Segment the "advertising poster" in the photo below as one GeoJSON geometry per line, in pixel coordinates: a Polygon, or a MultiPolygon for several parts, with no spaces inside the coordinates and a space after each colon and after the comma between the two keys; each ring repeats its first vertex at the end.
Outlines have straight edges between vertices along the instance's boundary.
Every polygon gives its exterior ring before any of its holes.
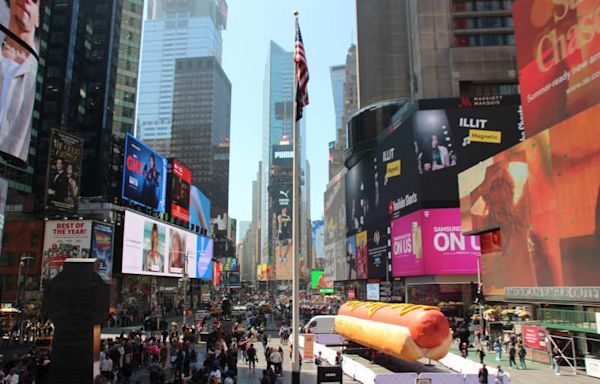
{"type": "Polygon", "coordinates": [[[537,326],[524,325],[522,328],[523,337],[524,345],[529,348],[544,351],[548,351],[548,342],[547,344],[548,336],[548,332],[546,328],[537,326]]]}
{"type": "Polygon", "coordinates": [[[279,183],[274,185],[274,189],[273,204],[275,209],[274,213],[275,217],[275,229],[277,236],[277,245],[285,246],[286,244],[291,243],[292,235],[292,187],[291,183],[279,183]]]}
{"type": "Polygon", "coordinates": [[[367,231],[363,231],[358,233],[357,233],[355,237],[356,241],[356,250],[355,254],[356,262],[356,271],[357,279],[368,279],[368,246],[367,231]]]}
{"type": "Polygon", "coordinates": [[[425,274],[425,263],[423,259],[422,234],[423,224],[421,211],[417,211],[402,217],[391,222],[392,250],[392,275],[395,277],[421,275],[425,274]]]}
{"type": "Polygon", "coordinates": [[[180,277],[184,275],[187,261],[187,275],[192,278],[205,278],[212,258],[213,242],[195,234],[130,211],[126,211],[125,218],[122,273],[147,275],[180,277]]]}
{"type": "Polygon", "coordinates": [[[77,209],[80,193],[81,166],[83,147],[83,140],[78,137],[59,130],[52,130],[49,152],[47,179],[46,200],[45,204],[48,209],[53,210],[58,210],[73,211],[77,209]]]}
{"type": "Polygon", "coordinates": [[[99,273],[106,281],[110,281],[112,277],[113,253],[113,226],[97,222],[93,222],[92,225],[91,248],[91,258],[95,258],[98,262],[99,266],[99,273]]]}
{"type": "Polygon", "coordinates": [[[190,189],[189,208],[189,220],[190,224],[200,227],[200,228],[208,231],[209,229],[210,220],[211,202],[201,190],[197,186],[192,185],[190,189]]]}
{"type": "Polygon", "coordinates": [[[4,232],[5,214],[6,203],[8,188],[8,182],[4,179],[0,178],[0,255],[1,257],[2,240],[3,230],[4,232]]]}
{"type": "Polygon", "coordinates": [[[348,270],[345,259],[346,220],[345,203],[345,168],[330,180],[324,195],[324,223],[325,265],[324,269],[325,279],[331,281],[339,281],[346,280],[348,275],[348,270]]]}
{"type": "Polygon", "coordinates": [[[334,292],[334,281],[327,281],[324,279],[324,275],[322,270],[311,270],[311,288],[317,290],[321,293],[327,294],[334,292]]]}
{"type": "Polygon", "coordinates": [[[368,242],[367,246],[368,250],[368,261],[367,266],[369,279],[385,279],[387,275],[388,259],[388,254],[390,251],[390,229],[385,223],[377,227],[373,226],[373,230],[368,231],[368,242]]]}
{"type": "Polygon", "coordinates": [[[280,245],[275,247],[275,276],[276,280],[292,280],[292,244],[291,240],[285,245],[280,245]]]}
{"type": "Polygon", "coordinates": [[[324,265],[323,278],[327,281],[331,281],[331,282],[335,281],[336,273],[336,252],[335,243],[331,243],[324,247],[324,265]]]}
{"type": "Polygon", "coordinates": [[[379,301],[380,299],[380,284],[378,283],[367,283],[366,286],[366,294],[367,300],[372,301],[379,301]]]}
{"type": "Polygon", "coordinates": [[[598,0],[562,1],[546,1],[520,0],[515,2],[513,9],[516,46],[520,88],[527,133],[528,138],[541,131],[600,102],[600,94],[598,90],[600,83],[600,33],[598,33],[598,0]]]}
{"type": "Polygon", "coordinates": [[[320,220],[312,222],[312,246],[313,262],[313,266],[317,269],[323,270],[325,267],[324,232],[324,221],[320,220]]]}
{"type": "Polygon", "coordinates": [[[477,259],[479,258],[481,249],[478,236],[463,236],[460,224],[460,210],[456,208],[449,208],[445,209],[435,209],[423,210],[423,222],[422,240],[426,274],[470,274],[477,273],[477,259]]]}
{"type": "Polygon", "coordinates": [[[600,113],[600,103],[530,138],[516,146],[460,174],[459,183],[462,228],[464,233],[477,233],[496,230],[495,241],[482,241],[482,275],[485,295],[503,295],[506,287],[580,287],[597,286],[600,264],[596,261],[600,243],[597,235],[600,219],[600,152],[596,143],[588,138],[600,136],[600,127],[597,123],[600,113]]]}
{"type": "Polygon", "coordinates": [[[418,169],[419,173],[434,172],[445,168],[449,168],[457,165],[457,160],[458,156],[449,121],[444,110],[429,110],[425,111],[417,111],[413,117],[413,130],[415,149],[418,162],[418,169]]]}
{"type": "Polygon", "coordinates": [[[357,265],[356,254],[356,244],[357,244],[355,236],[351,236],[346,238],[345,245],[345,259],[344,268],[347,273],[343,280],[353,280],[357,279],[357,270],[356,263],[357,265]]]}
{"type": "Polygon", "coordinates": [[[177,160],[172,160],[169,164],[169,173],[170,187],[169,194],[170,212],[173,217],[188,223],[190,216],[190,199],[191,177],[191,171],[177,160]]]}
{"type": "Polygon", "coordinates": [[[0,41],[7,47],[0,52],[3,57],[3,64],[0,69],[2,79],[5,84],[13,84],[0,94],[0,153],[10,159],[17,159],[19,163],[26,164],[30,143],[32,115],[35,100],[39,57],[38,58],[40,40],[38,32],[41,20],[41,2],[37,1],[18,2],[10,1],[2,1],[0,5],[0,41]],[[19,40],[8,38],[15,35],[19,40]]]}
{"type": "Polygon", "coordinates": [[[167,160],[141,141],[128,134],[125,141],[125,161],[123,173],[123,183],[122,198],[139,205],[149,207],[154,210],[160,212],[165,212],[167,169],[167,160]]]}
{"type": "Polygon", "coordinates": [[[61,272],[64,264],[64,260],[68,258],[89,258],[92,230],[92,221],[86,220],[72,220],[70,221],[46,221],[45,226],[45,230],[43,251],[42,282],[51,279],[61,272]]]}
{"type": "Polygon", "coordinates": [[[355,166],[348,170],[345,177],[346,193],[346,227],[349,234],[354,234],[366,228],[367,220],[371,210],[376,208],[376,200],[377,192],[375,189],[375,178],[377,174],[374,171],[373,153],[369,153],[358,162],[355,166]]]}
{"type": "Polygon", "coordinates": [[[314,357],[314,349],[315,335],[313,334],[305,334],[303,335],[304,339],[304,350],[303,357],[304,361],[312,361],[314,357]]]}

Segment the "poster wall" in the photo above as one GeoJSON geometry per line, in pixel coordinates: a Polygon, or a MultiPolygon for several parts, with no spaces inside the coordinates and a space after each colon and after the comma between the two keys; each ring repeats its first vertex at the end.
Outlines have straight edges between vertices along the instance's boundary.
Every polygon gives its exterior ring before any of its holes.
{"type": "Polygon", "coordinates": [[[64,264],[64,260],[68,258],[89,258],[92,232],[92,221],[86,220],[73,220],[69,221],[46,221],[43,250],[42,277],[42,282],[51,279],[61,272],[64,264]]]}
{"type": "Polygon", "coordinates": [[[522,103],[528,138],[537,133],[600,102],[600,94],[597,90],[600,84],[600,36],[598,32],[598,21],[599,5],[596,0],[564,1],[549,1],[517,0],[513,8],[515,37],[522,103]]]}
{"type": "Polygon", "coordinates": [[[51,135],[48,164],[47,177],[46,199],[45,204],[48,209],[53,210],[58,210],[73,211],[77,209],[80,192],[81,166],[83,147],[83,139],[60,130],[53,130],[51,135]]]}
{"type": "Polygon", "coordinates": [[[97,222],[93,222],[92,225],[91,248],[91,257],[97,259],[99,265],[99,269],[98,273],[107,281],[110,281],[112,277],[113,253],[113,235],[114,229],[112,225],[97,222]]]}
{"type": "Polygon", "coordinates": [[[192,233],[138,214],[127,210],[125,216],[123,254],[122,273],[127,274],[182,277],[185,271],[187,257],[187,275],[192,278],[204,278],[202,272],[206,275],[205,270],[212,259],[212,241],[192,233]],[[198,264],[203,266],[199,271],[198,264]]]}
{"type": "Polygon", "coordinates": [[[165,212],[167,169],[167,160],[141,141],[127,133],[125,143],[125,152],[124,156],[125,162],[123,170],[123,181],[122,198],[142,206],[147,206],[158,212],[165,212]]]}
{"type": "Polygon", "coordinates": [[[446,209],[430,209],[418,211],[393,221],[391,226],[392,240],[392,273],[393,277],[421,275],[468,274],[477,273],[477,260],[480,256],[481,250],[478,236],[463,236],[460,224],[460,211],[457,207],[446,209]]]}
{"type": "Polygon", "coordinates": [[[600,223],[600,150],[592,137],[600,136],[600,103],[528,139],[522,143],[458,175],[463,232],[471,233],[492,231],[482,237],[482,274],[485,295],[503,295],[507,287],[576,287],[597,286],[600,269],[597,257],[600,246],[597,235],[600,223]]]}
{"type": "Polygon", "coordinates": [[[197,226],[207,231],[209,230],[210,220],[211,202],[201,190],[197,186],[192,185],[190,189],[189,208],[189,220],[190,224],[197,226]]]}
{"type": "Polygon", "coordinates": [[[0,3],[0,40],[8,47],[2,50],[3,64],[0,73],[5,83],[12,83],[13,85],[0,93],[0,154],[10,159],[15,159],[24,164],[27,160],[30,143],[32,115],[36,92],[37,77],[39,57],[38,58],[40,40],[38,35],[40,23],[40,16],[45,13],[40,12],[41,2],[37,1],[20,2],[4,1],[0,3]],[[18,34],[19,40],[7,38],[18,34]]]}
{"type": "Polygon", "coordinates": [[[188,223],[190,216],[190,199],[191,171],[180,162],[174,159],[169,164],[169,177],[170,185],[169,196],[170,212],[173,217],[188,223]]]}

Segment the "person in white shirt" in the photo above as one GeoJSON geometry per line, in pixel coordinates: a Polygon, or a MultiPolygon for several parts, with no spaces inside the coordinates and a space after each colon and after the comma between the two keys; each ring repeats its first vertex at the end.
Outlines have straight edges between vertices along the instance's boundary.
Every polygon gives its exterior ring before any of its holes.
{"type": "Polygon", "coordinates": [[[101,361],[100,366],[101,373],[109,382],[112,380],[113,368],[113,363],[112,359],[109,358],[105,358],[105,359],[101,361]]]}
{"type": "Polygon", "coordinates": [[[211,372],[210,375],[209,379],[209,383],[214,384],[220,384],[221,382],[221,372],[218,367],[215,366],[211,372]]]}
{"type": "Polygon", "coordinates": [[[274,365],[275,369],[275,373],[280,374],[282,373],[282,364],[283,358],[281,354],[278,349],[273,349],[273,351],[270,355],[269,358],[272,364],[274,365]]]}

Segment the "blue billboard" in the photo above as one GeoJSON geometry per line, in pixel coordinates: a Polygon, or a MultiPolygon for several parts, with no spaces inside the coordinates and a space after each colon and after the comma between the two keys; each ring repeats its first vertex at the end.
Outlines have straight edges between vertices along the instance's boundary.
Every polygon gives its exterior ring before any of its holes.
{"type": "Polygon", "coordinates": [[[197,239],[196,267],[196,278],[200,279],[204,279],[211,280],[213,268],[212,269],[213,247],[213,240],[209,238],[202,236],[198,236],[197,239]]]}
{"type": "Polygon", "coordinates": [[[192,185],[190,190],[189,209],[189,223],[204,229],[208,230],[210,223],[210,217],[211,202],[201,190],[195,186],[192,185]]]}
{"type": "Polygon", "coordinates": [[[99,269],[98,273],[107,281],[110,281],[112,276],[113,254],[113,226],[97,222],[93,222],[92,225],[91,252],[91,258],[97,259],[99,264],[99,269]]]}
{"type": "Polygon", "coordinates": [[[149,207],[158,212],[165,212],[167,169],[167,160],[151,148],[139,140],[127,133],[125,144],[125,149],[123,175],[122,199],[131,201],[136,204],[149,207]]]}

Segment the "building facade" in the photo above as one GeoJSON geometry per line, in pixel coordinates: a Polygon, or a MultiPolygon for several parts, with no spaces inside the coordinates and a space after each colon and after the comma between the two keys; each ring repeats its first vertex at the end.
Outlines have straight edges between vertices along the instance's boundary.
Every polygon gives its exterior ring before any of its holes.
{"type": "Polygon", "coordinates": [[[193,57],[212,56],[221,64],[222,50],[222,30],[226,27],[227,4],[222,0],[179,1],[153,0],[148,5],[148,17],[144,24],[144,34],[142,50],[137,119],[137,136],[164,155],[169,156],[170,152],[176,64],[176,59],[193,57]]]}

